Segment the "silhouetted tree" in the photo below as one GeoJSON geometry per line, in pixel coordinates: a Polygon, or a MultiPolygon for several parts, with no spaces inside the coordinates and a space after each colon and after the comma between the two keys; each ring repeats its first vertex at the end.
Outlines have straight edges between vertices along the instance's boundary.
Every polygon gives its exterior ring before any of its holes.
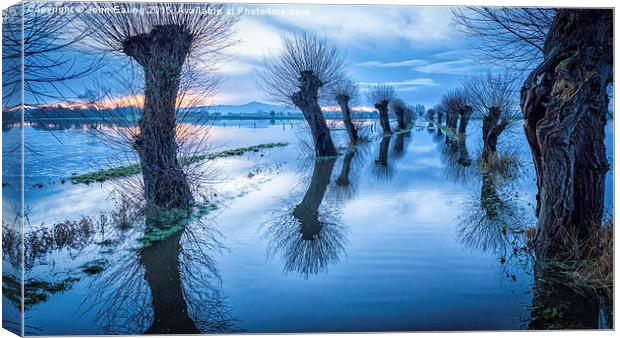
{"type": "Polygon", "coordinates": [[[559,9],[545,40],[543,51],[544,59],[530,74],[521,90],[521,107],[525,120],[525,132],[533,157],[536,170],[538,191],[538,204],[537,209],[539,232],[538,244],[542,257],[552,257],[557,254],[564,254],[567,250],[565,239],[568,233],[581,239],[587,238],[602,224],[606,172],[609,168],[604,141],[609,99],[608,88],[612,80],[613,66],[613,11],[609,9],[559,9]]]}
{"type": "Polygon", "coordinates": [[[511,119],[515,118],[518,111],[516,99],[515,77],[508,73],[501,73],[495,74],[487,73],[482,75],[475,75],[466,80],[464,85],[470,96],[470,101],[474,109],[483,119],[482,131],[483,147],[482,158],[485,162],[495,157],[499,137],[509,124],[511,119]]]}
{"type": "Polygon", "coordinates": [[[434,123],[436,112],[433,108],[427,110],[427,118],[429,127],[434,125],[434,123]]]}
{"type": "Polygon", "coordinates": [[[407,111],[408,109],[406,105],[402,100],[398,99],[394,99],[390,101],[390,105],[392,109],[392,110],[397,117],[397,125],[399,130],[405,130],[407,127],[408,122],[407,121],[407,111]]]}
{"type": "Polygon", "coordinates": [[[443,96],[442,101],[442,105],[447,115],[446,125],[452,132],[460,134],[465,134],[468,123],[472,113],[472,108],[468,103],[468,97],[462,88],[457,88],[457,89],[450,91],[443,96]],[[458,124],[458,132],[457,129],[457,122],[458,124]]]}
{"type": "Polygon", "coordinates": [[[386,84],[378,84],[375,86],[371,86],[367,94],[367,99],[369,103],[373,105],[378,110],[380,123],[383,131],[384,135],[388,135],[392,133],[389,120],[388,111],[390,102],[396,98],[396,93],[393,87],[386,84]]]}
{"type": "Polygon", "coordinates": [[[232,38],[233,28],[239,17],[226,14],[227,5],[211,4],[193,4],[99,3],[105,10],[84,13],[83,18],[84,26],[92,27],[93,31],[90,42],[105,50],[122,53],[131,58],[140,66],[144,75],[144,102],[139,123],[140,132],[135,138],[134,147],[139,155],[147,205],[165,209],[174,208],[187,208],[192,204],[193,200],[189,185],[179,163],[176,131],[177,121],[176,108],[183,69],[195,61],[210,65],[225,49],[236,42],[232,38]],[[200,7],[201,11],[195,12],[196,6],[200,7]],[[118,14],[117,8],[124,12],[118,14]]]}
{"type": "Polygon", "coordinates": [[[416,104],[415,106],[414,104],[413,110],[415,115],[420,118],[423,118],[425,113],[426,113],[426,109],[424,105],[420,104],[416,104]]]}
{"type": "Polygon", "coordinates": [[[351,143],[354,144],[360,140],[355,126],[352,121],[351,116],[350,103],[355,101],[359,94],[357,83],[350,79],[346,78],[335,84],[333,90],[332,94],[339,105],[341,109],[344,124],[351,143]]]}
{"type": "Polygon", "coordinates": [[[303,32],[291,37],[282,37],[283,48],[280,54],[266,57],[264,63],[264,69],[260,76],[264,90],[274,99],[282,103],[292,104],[301,110],[310,128],[314,142],[315,151],[318,156],[334,156],[338,154],[332,139],[318,100],[332,92],[332,88],[343,81],[344,71],[345,66],[343,57],[337,49],[328,45],[327,41],[315,35],[303,32]]]}
{"type": "Polygon", "coordinates": [[[444,109],[442,105],[441,104],[437,104],[432,108],[435,110],[437,118],[436,117],[437,124],[439,127],[443,123],[444,109]]]}

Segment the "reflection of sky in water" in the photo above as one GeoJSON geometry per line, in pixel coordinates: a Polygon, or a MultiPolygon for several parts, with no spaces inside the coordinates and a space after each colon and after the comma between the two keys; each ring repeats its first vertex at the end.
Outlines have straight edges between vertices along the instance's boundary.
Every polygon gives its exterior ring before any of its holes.
{"type": "MultiPolygon", "coordinates": [[[[523,329],[529,314],[527,306],[531,301],[531,278],[529,269],[510,267],[517,280],[508,279],[496,253],[480,251],[461,242],[456,230],[467,201],[480,196],[481,179],[470,169],[458,180],[450,180],[455,176],[440,155],[443,140],[425,129],[415,130],[403,138],[403,155],[395,154],[396,136],[391,139],[388,155],[389,176],[378,172],[379,140],[358,150],[351,162],[348,187],[338,187],[335,182],[343,167],[343,156],[337,160],[318,215],[329,216],[327,209],[335,209],[336,220],[346,231],[340,232],[345,249],[322,272],[303,277],[293,271],[283,271],[286,258],[279,252],[266,255],[272,239],[267,232],[277,215],[291,211],[302,199],[312,180],[313,163],[301,160],[296,131],[288,122],[271,125],[269,121],[243,121],[228,121],[212,127],[209,142],[213,151],[273,142],[291,142],[291,147],[273,149],[215,161],[223,180],[214,185],[223,203],[214,214],[215,227],[222,233],[222,244],[228,249],[214,257],[221,279],[221,289],[231,313],[247,332],[412,330],[523,329]]],[[[39,181],[46,185],[42,188],[28,188],[27,195],[31,223],[35,225],[77,218],[113,208],[109,193],[111,184],[76,185],[58,183],[60,178],[107,165],[114,155],[91,129],[70,129],[48,132],[27,127],[26,136],[33,148],[42,151],[26,155],[27,187],[39,181]]],[[[30,322],[47,334],[90,333],[103,332],[94,326],[95,312],[82,313],[79,303],[92,292],[89,278],[84,278],[69,291],[51,296],[49,301],[36,306],[27,314],[30,322]]],[[[519,125],[514,125],[509,147],[520,149],[525,161],[525,175],[515,182],[498,187],[499,191],[518,191],[522,199],[533,201],[535,183],[528,150],[519,125]]],[[[98,256],[97,252],[86,252],[73,258],[64,253],[55,253],[54,264],[38,267],[30,273],[42,276],[55,276],[98,256]]],[[[479,121],[472,121],[467,141],[471,158],[475,159],[480,147],[479,121]]],[[[607,178],[606,205],[612,204],[612,173],[607,178]]],[[[531,219],[533,206],[525,206],[526,218],[531,219]]],[[[13,128],[2,136],[11,138],[18,130],[13,128]]],[[[608,135],[608,152],[612,153],[612,135],[608,135]]],[[[202,286],[192,284],[197,294],[202,286]]]]}

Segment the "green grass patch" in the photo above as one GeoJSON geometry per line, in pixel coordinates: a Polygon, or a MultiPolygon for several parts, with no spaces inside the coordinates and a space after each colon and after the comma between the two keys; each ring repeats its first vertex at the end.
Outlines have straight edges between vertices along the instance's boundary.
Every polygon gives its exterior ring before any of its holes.
{"type": "MultiPolygon", "coordinates": [[[[109,180],[132,176],[141,173],[141,168],[139,164],[130,164],[132,165],[121,166],[97,171],[79,175],[73,175],[68,179],[74,184],[88,184],[98,182],[103,182],[109,180]]],[[[181,165],[185,166],[197,163],[203,161],[214,160],[220,158],[239,156],[249,152],[258,152],[262,150],[270,149],[280,147],[285,147],[289,145],[289,143],[269,143],[227,150],[213,153],[183,157],[179,159],[181,165]]]]}
{"type": "MultiPolygon", "coordinates": [[[[75,282],[79,281],[79,278],[69,277],[57,282],[50,282],[38,279],[27,279],[24,285],[24,308],[27,310],[40,303],[48,300],[50,295],[68,290],[75,282]]],[[[2,275],[3,293],[14,305],[21,306],[21,284],[18,279],[11,275],[2,275]]]]}
{"type": "Polygon", "coordinates": [[[217,204],[209,203],[205,203],[196,206],[192,212],[181,209],[176,209],[164,211],[155,211],[147,216],[147,226],[144,235],[138,239],[144,246],[149,246],[156,242],[162,241],[183,231],[192,219],[199,218],[218,208],[217,204]]]}

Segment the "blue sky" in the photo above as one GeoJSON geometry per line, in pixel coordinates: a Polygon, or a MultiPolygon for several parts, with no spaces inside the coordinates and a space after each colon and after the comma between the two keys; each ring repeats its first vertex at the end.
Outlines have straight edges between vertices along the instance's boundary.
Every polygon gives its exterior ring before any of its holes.
{"type": "Polygon", "coordinates": [[[269,9],[284,10],[287,14],[291,10],[297,10],[301,15],[243,15],[238,27],[238,37],[242,42],[231,50],[232,59],[222,66],[219,72],[225,80],[216,99],[217,103],[236,104],[255,100],[269,101],[257,85],[257,74],[262,64],[265,53],[277,53],[280,47],[280,34],[292,34],[301,30],[317,33],[345,52],[350,74],[360,83],[362,90],[368,86],[380,82],[390,83],[395,87],[401,98],[411,103],[421,103],[428,106],[438,102],[444,92],[459,85],[459,81],[466,75],[485,71],[490,68],[473,60],[471,49],[471,39],[456,29],[451,19],[451,9],[446,7],[381,6],[363,5],[238,5],[250,9],[269,9]]]}

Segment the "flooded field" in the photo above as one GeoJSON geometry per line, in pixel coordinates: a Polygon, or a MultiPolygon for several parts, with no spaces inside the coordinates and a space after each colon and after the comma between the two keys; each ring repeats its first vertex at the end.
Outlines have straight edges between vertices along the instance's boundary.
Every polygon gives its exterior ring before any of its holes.
{"type": "MultiPolygon", "coordinates": [[[[70,177],[122,164],[127,154],[111,149],[103,137],[109,125],[70,123],[25,126],[25,179],[26,237],[25,269],[26,293],[25,316],[26,334],[65,335],[69,334],[239,332],[307,332],[445,330],[515,330],[535,328],[534,301],[545,292],[534,285],[534,270],[526,229],[535,226],[536,182],[531,158],[519,120],[514,122],[499,144],[500,151],[513,157],[512,167],[500,175],[482,174],[476,162],[481,150],[480,121],[471,121],[465,146],[449,140],[440,129],[420,127],[383,138],[377,133],[365,143],[350,149],[342,126],[331,126],[341,156],[315,161],[308,147],[303,121],[251,121],[218,121],[210,129],[205,154],[277,143],[212,159],[201,164],[208,177],[196,191],[204,203],[179,231],[167,235],[146,233],[143,218],[135,219],[123,197],[133,177],[86,184],[73,184],[70,177]]],[[[3,307],[10,315],[4,322],[19,327],[20,319],[14,291],[19,264],[19,245],[12,227],[14,215],[6,215],[11,206],[4,205],[3,307]]],[[[19,139],[20,128],[4,128],[4,204],[12,202],[19,174],[19,159],[12,155],[11,142],[19,139]]],[[[606,327],[606,315],[599,305],[581,307],[580,319],[594,327],[606,327]]],[[[606,206],[610,212],[613,204],[613,172],[609,171],[606,183],[606,206]]],[[[607,151],[612,162],[613,124],[607,126],[607,151]]]]}

